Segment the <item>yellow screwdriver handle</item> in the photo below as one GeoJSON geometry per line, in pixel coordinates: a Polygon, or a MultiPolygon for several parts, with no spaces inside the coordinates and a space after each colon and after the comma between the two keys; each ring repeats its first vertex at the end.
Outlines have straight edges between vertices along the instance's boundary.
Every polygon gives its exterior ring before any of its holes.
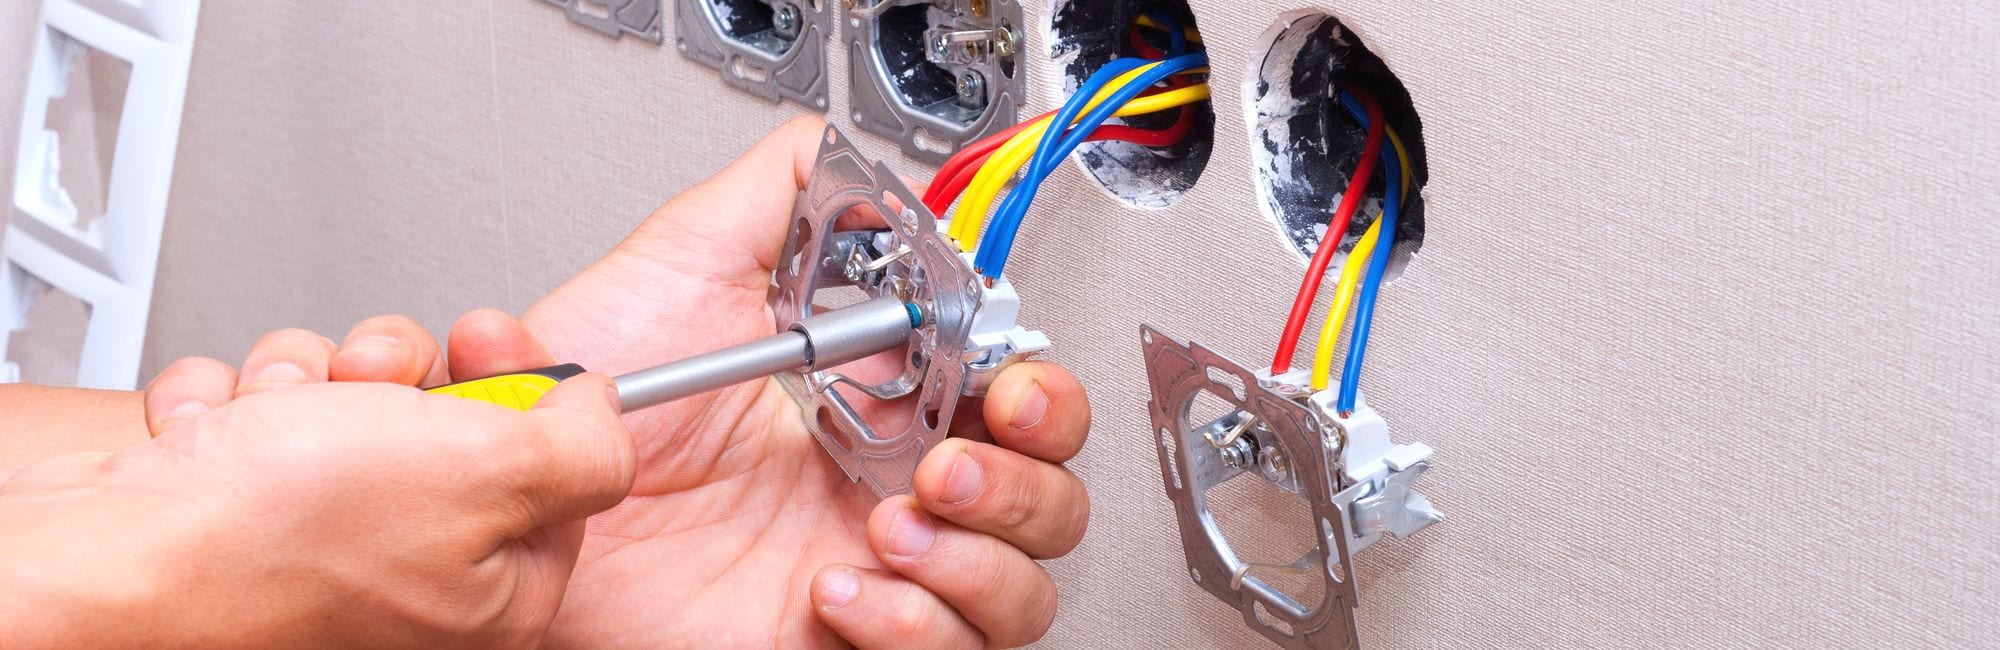
{"type": "Polygon", "coordinates": [[[431,393],[449,395],[493,404],[521,411],[529,410],[549,391],[562,381],[586,371],[578,364],[563,364],[539,369],[511,373],[454,383],[427,389],[431,393]]]}

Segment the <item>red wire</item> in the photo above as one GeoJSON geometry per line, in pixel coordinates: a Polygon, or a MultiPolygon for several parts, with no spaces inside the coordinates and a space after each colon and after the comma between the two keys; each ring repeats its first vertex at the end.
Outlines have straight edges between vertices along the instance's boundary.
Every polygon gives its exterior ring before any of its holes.
{"type": "MultiPolygon", "coordinates": [[[[1053,117],[1055,110],[1036,118],[1024,121],[1008,129],[980,140],[959,151],[943,165],[924,195],[923,201],[939,218],[943,218],[945,209],[962,193],[972,176],[962,171],[969,166],[974,169],[982,166],[992,153],[1027,126],[1044,118],[1053,117]],[[966,175],[965,183],[956,182],[960,175],[966,175]],[[947,183],[938,183],[935,179],[948,179],[947,183]]],[[[1163,147],[1172,145],[1185,135],[1191,123],[1192,114],[1184,108],[1182,117],[1174,126],[1162,131],[1151,131],[1109,126],[1100,128],[1100,132],[1109,132],[1101,137],[1094,135],[1087,141],[1097,141],[1110,139],[1138,142],[1150,147],[1163,147]],[[1149,135],[1158,133],[1178,133],[1178,137],[1164,144],[1144,144],[1158,139],[1146,139],[1149,135]]],[[[1142,58],[1164,59],[1166,54],[1146,42],[1140,29],[1136,27],[1130,32],[1131,44],[1142,58]]],[[[1175,77],[1168,80],[1169,88],[1177,88],[1187,84],[1185,80],[1175,77]]],[[[1148,96],[1157,91],[1148,90],[1148,96]]]]}
{"type": "Polygon", "coordinates": [[[1272,365],[1272,375],[1279,375],[1289,371],[1300,336],[1314,304],[1318,287],[1348,227],[1349,222],[1364,196],[1378,156],[1384,131],[1384,119],[1378,106],[1370,96],[1358,90],[1350,90],[1365,107],[1369,118],[1369,125],[1362,155],[1324,236],[1317,247],[1293,305],[1272,365]]]}
{"type": "Polygon", "coordinates": [[[1166,53],[1154,47],[1146,41],[1141,31],[1135,27],[1130,33],[1130,45],[1139,57],[1150,59],[1166,59],[1166,53]]]}
{"type": "MultiPolygon", "coordinates": [[[[1163,148],[1180,142],[1192,128],[1194,115],[1193,106],[1182,106],[1179,119],[1167,129],[1151,130],[1121,125],[1105,125],[1090,134],[1086,141],[1092,142],[1110,140],[1129,142],[1147,147],[1163,148]]],[[[961,195],[994,152],[989,150],[967,164],[959,166],[956,172],[943,183],[934,182],[927,191],[923,201],[930,210],[941,218],[947,208],[961,195]]],[[[944,178],[942,170],[937,178],[944,178]]]]}

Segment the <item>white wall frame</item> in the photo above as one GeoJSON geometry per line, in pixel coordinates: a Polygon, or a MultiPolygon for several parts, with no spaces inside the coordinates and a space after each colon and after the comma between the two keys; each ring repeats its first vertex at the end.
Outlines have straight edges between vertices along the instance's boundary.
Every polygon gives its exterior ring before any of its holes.
{"type": "Polygon", "coordinates": [[[75,384],[93,388],[128,389],[136,387],[177,144],[200,0],[44,0],[19,134],[11,210],[0,247],[0,381],[19,381],[19,369],[5,361],[9,335],[25,327],[30,302],[50,287],[78,297],[92,308],[75,384]],[[59,181],[60,160],[57,133],[44,127],[51,98],[61,95],[70,79],[75,47],[86,47],[118,58],[131,66],[108,176],[104,215],[80,227],[76,205],[59,181]]]}

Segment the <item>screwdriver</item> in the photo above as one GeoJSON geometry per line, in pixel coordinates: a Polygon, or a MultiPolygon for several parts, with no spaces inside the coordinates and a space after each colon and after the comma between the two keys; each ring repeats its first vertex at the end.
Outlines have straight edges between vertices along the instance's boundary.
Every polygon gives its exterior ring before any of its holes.
{"type": "MultiPolygon", "coordinates": [[[[882,297],[842,308],[826,311],[797,321],[785,332],[616,377],[622,412],[630,412],[793,369],[824,370],[907,345],[911,333],[923,324],[923,312],[916,306],[892,297],[882,297]]],[[[572,363],[460,382],[428,389],[432,393],[451,395],[525,411],[562,380],[586,372],[582,366],[572,363]]]]}

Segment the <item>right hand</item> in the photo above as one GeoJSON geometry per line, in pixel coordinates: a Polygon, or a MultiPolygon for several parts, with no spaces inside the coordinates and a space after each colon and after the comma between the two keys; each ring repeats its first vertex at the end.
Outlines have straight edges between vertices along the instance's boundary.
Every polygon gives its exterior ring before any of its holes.
{"type": "MultiPolygon", "coordinates": [[[[182,360],[150,387],[150,395],[209,396],[169,418],[183,402],[153,408],[156,439],[116,454],[73,455],[29,465],[0,485],[0,628],[15,642],[88,645],[273,646],[308,640],[339,645],[516,646],[536,644],[558,608],[582,540],[584,518],[619,503],[632,484],[637,460],[608,378],[592,373],[566,380],[525,413],[391,384],[266,382],[210,360],[182,360]]],[[[323,356],[277,374],[324,373],[334,348],[326,341],[323,356]]]]}

